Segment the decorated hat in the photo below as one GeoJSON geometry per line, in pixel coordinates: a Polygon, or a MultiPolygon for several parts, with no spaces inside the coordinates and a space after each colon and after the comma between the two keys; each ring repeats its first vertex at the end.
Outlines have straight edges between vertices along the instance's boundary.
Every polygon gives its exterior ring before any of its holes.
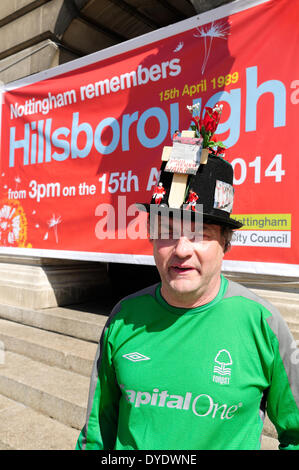
{"type": "MultiPolygon", "coordinates": [[[[205,115],[203,119],[198,116],[192,117],[191,130],[180,132],[176,131],[173,137],[173,145],[164,147],[162,157],[159,180],[153,191],[151,201],[143,204],[137,204],[138,208],[150,212],[150,207],[167,207],[178,214],[182,211],[201,212],[203,217],[203,222],[222,225],[235,229],[242,227],[242,223],[230,217],[232,211],[234,194],[233,181],[233,166],[224,159],[224,146],[222,142],[217,142],[213,137],[221,116],[222,108],[217,105],[213,108],[205,108],[205,115]]],[[[192,114],[198,105],[187,107],[192,114]]]]}

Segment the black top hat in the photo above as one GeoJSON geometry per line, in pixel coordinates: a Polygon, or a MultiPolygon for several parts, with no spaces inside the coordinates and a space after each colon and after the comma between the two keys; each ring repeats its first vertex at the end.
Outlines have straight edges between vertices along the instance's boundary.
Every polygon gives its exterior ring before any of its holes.
{"type": "MultiPolygon", "coordinates": [[[[210,152],[205,164],[200,164],[191,170],[192,174],[186,175],[186,181],[183,201],[179,208],[180,212],[185,210],[197,212],[197,203],[203,206],[200,211],[203,215],[203,222],[222,225],[235,229],[242,227],[242,223],[230,217],[230,214],[232,210],[234,193],[233,182],[233,169],[232,165],[221,157],[210,152]]],[[[150,203],[137,204],[138,208],[150,212],[150,205],[167,207],[178,214],[178,208],[172,206],[169,200],[171,189],[174,182],[174,175],[173,168],[169,170],[169,161],[162,161],[160,172],[159,182],[154,190],[150,203]]]]}
{"type": "Polygon", "coordinates": [[[235,229],[242,227],[242,223],[229,217],[232,211],[234,194],[233,181],[233,170],[232,165],[219,156],[223,151],[224,146],[222,142],[216,142],[213,137],[218,125],[222,111],[222,106],[217,104],[213,109],[206,106],[204,116],[193,116],[194,110],[199,111],[199,103],[187,107],[192,114],[192,120],[191,131],[175,132],[172,147],[164,147],[159,181],[154,190],[150,204],[136,205],[141,209],[151,213],[150,208],[162,206],[167,207],[174,213],[183,215],[183,211],[200,212],[203,217],[203,222],[223,225],[235,229]]]}

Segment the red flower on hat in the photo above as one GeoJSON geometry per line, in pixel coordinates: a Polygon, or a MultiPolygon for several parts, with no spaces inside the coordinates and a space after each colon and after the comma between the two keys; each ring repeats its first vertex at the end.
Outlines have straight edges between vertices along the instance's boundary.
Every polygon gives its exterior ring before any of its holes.
{"type": "Polygon", "coordinates": [[[198,131],[199,132],[200,132],[202,125],[202,119],[198,116],[193,116],[191,120],[193,121],[198,131]]]}
{"type": "Polygon", "coordinates": [[[206,132],[210,132],[213,136],[217,128],[218,124],[220,120],[220,112],[216,110],[206,106],[205,111],[206,109],[205,115],[203,121],[203,125],[205,129],[206,132]]]}
{"type": "MultiPolygon", "coordinates": [[[[216,104],[214,108],[209,107],[205,107],[205,114],[203,119],[200,114],[195,116],[192,115],[191,119],[194,124],[193,125],[198,137],[201,136],[203,139],[203,148],[208,148],[221,147],[221,149],[225,148],[222,142],[215,141],[213,136],[217,128],[221,117],[222,111],[222,105],[216,104]]],[[[187,106],[188,110],[193,114],[193,109],[200,109],[198,104],[191,106],[187,106]]]]}

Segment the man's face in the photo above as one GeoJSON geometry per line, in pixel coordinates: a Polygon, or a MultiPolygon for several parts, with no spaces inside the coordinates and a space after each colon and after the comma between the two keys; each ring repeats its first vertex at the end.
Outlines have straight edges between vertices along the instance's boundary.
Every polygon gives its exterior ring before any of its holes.
{"type": "Polygon", "coordinates": [[[171,231],[177,224],[181,225],[181,220],[174,220],[166,221],[167,227],[163,226],[163,220],[159,229],[160,236],[153,241],[153,248],[156,265],[160,275],[162,284],[161,292],[164,298],[169,304],[180,307],[195,307],[209,302],[217,295],[220,285],[220,275],[224,250],[224,241],[221,235],[221,227],[217,225],[203,224],[203,235],[201,240],[184,233],[178,238],[171,237],[171,231]],[[161,236],[165,230],[168,230],[168,222],[170,235],[169,239],[163,239],[161,236]]]}

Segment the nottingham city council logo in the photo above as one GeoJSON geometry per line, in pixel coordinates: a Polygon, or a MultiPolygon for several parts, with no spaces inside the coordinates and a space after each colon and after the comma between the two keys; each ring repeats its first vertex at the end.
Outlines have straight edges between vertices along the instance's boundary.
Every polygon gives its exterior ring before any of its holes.
{"type": "Polygon", "coordinates": [[[227,366],[231,366],[233,362],[230,353],[226,349],[222,349],[218,351],[214,360],[214,367],[213,371],[214,373],[213,378],[213,382],[218,383],[222,385],[227,384],[229,384],[231,373],[231,368],[227,366]]]}

